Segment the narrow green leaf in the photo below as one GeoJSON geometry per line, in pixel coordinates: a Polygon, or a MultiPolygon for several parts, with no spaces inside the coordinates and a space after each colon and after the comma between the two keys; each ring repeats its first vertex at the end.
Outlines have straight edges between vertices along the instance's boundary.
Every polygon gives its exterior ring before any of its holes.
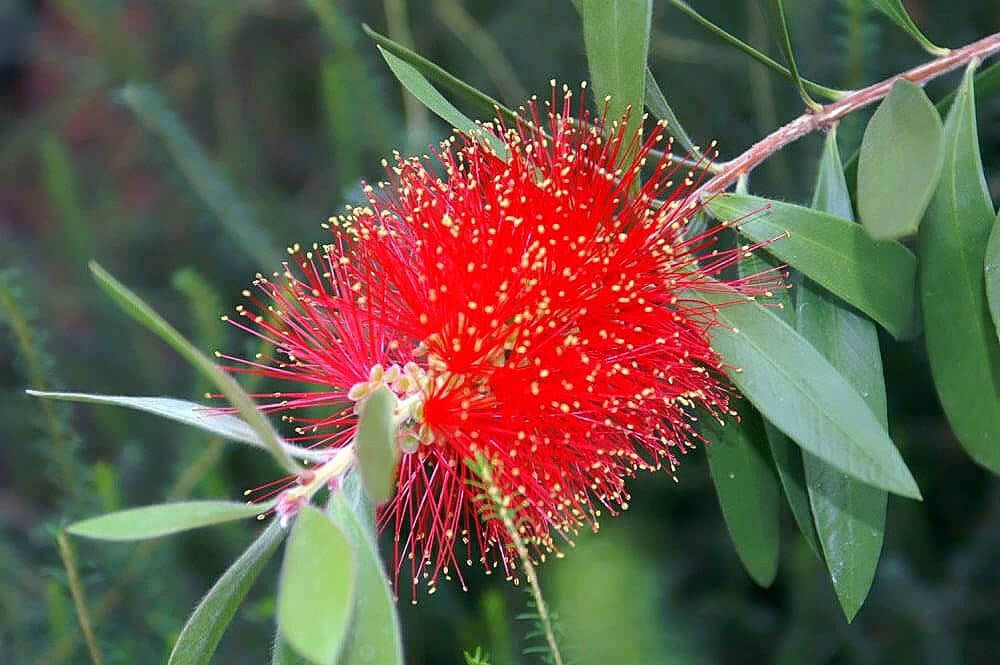
{"type": "Polygon", "coordinates": [[[580,0],[579,5],[583,26],[583,33],[591,79],[599,105],[605,97],[609,97],[608,118],[615,119],[621,117],[628,108],[632,110],[625,136],[630,136],[640,128],[645,98],[645,78],[652,8],[652,0],[580,0]]]}
{"type": "Polygon", "coordinates": [[[168,665],[208,665],[225,631],[255,580],[271,558],[286,533],[277,519],[273,521],[250,546],[222,575],[197,606],[182,630],[170,654],[168,665]]]}
{"type": "Polygon", "coordinates": [[[770,422],[765,421],[764,426],[767,439],[779,478],[794,519],[808,547],[817,557],[821,559],[821,548],[814,524],[812,511],[806,485],[805,473],[803,465],[803,451],[770,422]]]}
{"type": "Polygon", "coordinates": [[[399,622],[394,599],[378,551],[371,528],[362,523],[364,511],[356,512],[344,492],[338,492],[330,503],[330,516],[352,543],[357,561],[357,573],[353,628],[337,665],[403,665],[403,653],[399,622]]]}
{"type": "Polygon", "coordinates": [[[451,126],[467,135],[484,141],[496,152],[500,155],[506,154],[506,149],[502,142],[490,131],[479,125],[465,115],[442,95],[418,70],[379,45],[379,50],[390,69],[403,86],[430,110],[451,126]]]}
{"type": "MultiPolygon", "coordinates": [[[[125,396],[64,392],[50,392],[27,390],[27,394],[42,398],[84,403],[115,405],[157,415],[183,424],[193,426],[221,437],[227,440],[250,445],[261,449],[268,450],[267,446],[253,429],[244,421],[236,416],[211,412],[205,405],[173,398],[159,397],[125,396]]],[[[282,445],[289,455],[303,459],[318,460],[326,459],[326,453],[319,451],[313,451],[284,443],[282,445]]]]}
{"type": "Polygon", "coordinates": [[[933,55],[940,56],[948,53],[948,49],[942,48],[935,45],[923,34],[903,7],[901,0],[869,0],[870,4],[890,18],[905,31],[926,50],[933,55]]]}
{"type": "Polygon", "coordinates": [[[784,8],[783,0],[772,0],[761,5],[768,10],[765,13],[779,34],[778,43],[791,74],[791,79],[798,89],[800,96],[807,107],[816,110],[822,109],[821,105],[811,98],[804,84],[804,80],[800,75],[794,55],[789,27],[784,8]]]}
{"type": "Polygon", "coordinates": [[[436,64],[395,41],[371,29],[367,24],[362,27],[366,34],[385,50],[413,67],[426,78],[462,100],[482,118],[493,118],[498,112],[508,121],[514,123],[520,118],[515,111],[505,106],[492,97],[463,81],[436,64]]]}
{"type": "Polygon", "coordinates": [[[900,243],[893,241],[874,241],[856,223],[826,213],[787,203],[749,196],[723,194],[712,198],[707,204],[709,211],[718,218],[727,221],[745,218],[739,225],[740,232],[758,242],[779,238],[765,248],[768,252],[872,317],[898,339],[913,335],[916,321],[915,306],[915,287],[916,261],[912,253],[900,243]]]}
{"type": "Polygon", "coordinates": [[[757,584],[766,588],[772,583],[777,572],[779,545],[778,492],[776,479],[767,457],[764,427],[760,417],[753,409],[736,406],[740,414],[740,421],[728,418],[724,426],[707,416],[702,417],[702,432],[711,443],[706,449],[710,471],[726,524],[738,555],[745,568],[757,584]]]}
{"type": "Polygon", "coordinates": [[[999,338],[1000,338],[1000,213],[994,222],[988,243],[984,271],[986,286],[986,292],[989,309],[999,338]]]}
{"type": "Polygon", "coordinates": [[[985,281],[983,276],[988,240],[995,217],[980,158],[973,94],[973,69],[970,65],[945,123],[945,163],[942,177],[929,207],[920,232],[920,282],[926,340],[932,374],[942,406],[956,437],[973,459],[996,473],[1000,473],[1000,347],[987,305],[985,281]]]}
{"type": "MultiPolygon", "coordinates": [[[[836,593],[849,622],[853,619],[867,595],[873,580],[883,542],[887,495],[885,491],[861,483],[807,452],[803,452],[804,469],[812,508],[824,555],[836,593]]],[[[799,331],[857,390],[884,427],[888,426],[885,388],[877,332],[872,322],[831,297],[815,284],[806,280],[797,291],[798,308],[797,323],[799,331]]],[[[853,219],[848,189],[837,146],[835,129],[827,135],[812,206],[853,219]]]]}
{"type": "Polygon", "coordinates": [[[294,651],[289,645],[287,641],[280,633],[280,631],[276,631],[275,637],[272,650],[272,656],[271,665],[311,665],[311,663],[294,651]]]}
{"type": "Polygon", "coordinates": [[[280,633],[295,651],[320,665],[334,665],[348,634],[355,592],[356,561],[349,541],[339,528],[311,504],[302,508],[296,518],[287,546],[279,584],[277,603],[277,615],[280,633]]]}
{"type": "MultiPolygon", "coordinates": [[[[882,426],[857,392],[829,362],[779,316],[756,302],[748,299],[718,308],[719,325],[712,329],[712,345],[731,366],[739,368],[728,372],[729,377],[759,412],[800,446],[861,481],[906,497],[919,498],[920,494],[914,479],[882,426]]],[[[700,291],[692,293],[691,299],[719,306],[740,298],[722,288],[717,292],[700,291]]]]}
{"type": "Polygon", "coordinates": [[[857,179],[858,208],[862,224],[873,238],[881,240],[900,238],[915,233],[940,177],[944,154],[943,131],[940,116],[921,88],[905,79],[899,78],[894,82],[890,92],[880,105],[867,125],[860,148],[857,179]]]}
{"type": "Polygon", "coordinates": [[[252,517],[267,509],[261,505],[221,501],[190,501],[159,504],[129,509],[79,521],[69,526],[67,531],[74,535],[96,539],[116,541],[128,541],[149,539],[219,523],[252,517]]]}
{"type": "Polygon", "coordinates": [[[40,143],[42,170],[47,197],[57,216],[64,246],[82,266],[93,254],[94,239],[80,200],[78,183],[69,151],[59,137],[53,133],[45,133],[40,143]]]}
{"type": "Polygon", "coordinates": [[[657,119],[668,121],[667,129],[670,133],[690,155],[693,159],[698,160],[702,159],[702,153],[684,129],[676,115],[668,103],[663,92],[647,65],[645,76],[645,105],[657,119]]]}
{"type": "Polygon", "coordinates": [[[302,470],[288,454],[280,437],[237,381],[206,357],[146,303],[102,268],[95,262],[90,262],[90,269],[98,282],[126,312],[173,348],[207,379],[213,383],[266,445],[269,451],[284,468],[295,475],[302,470]]]}
{"type": "Polygon", "coordinates": [[[376,504],[384,502],[391,496],[398,459],[400,452],[395,440],[394,412],[398,404],[398,400],[388,388],[381,386],[362,402],[356,438],[356,453],[366,493],[376,504]]]}
{"type": "Polygon", "coordinates": [[[247,255],[263,266],[278,265],[281,260],[281,255],[269,234],[258,225],[254,212],[237,193],[220,168],[208,158],[201,147],[155,89],[146,85],[128,85],[120,90],[119,97],[137,116],[146,129],[160,137],[181,173],[206,206],[247,255]]]}

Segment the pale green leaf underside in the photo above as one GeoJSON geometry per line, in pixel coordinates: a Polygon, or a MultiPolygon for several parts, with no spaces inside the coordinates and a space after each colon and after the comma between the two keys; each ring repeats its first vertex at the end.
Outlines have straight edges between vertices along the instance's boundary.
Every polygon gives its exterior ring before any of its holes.
{"type": "Polygon", "coordinates": [[[362,402],[356,438],[356,453],[366,493],[376,503],[381,503],[390,497],[400,448],[395,443],[394,411],[398,403],[397,397],[387,388],[382,385],[362,402]]]}
{"type": "Polygon", "coordinates": [[[261,513],[266,506],[223,501],[190,501],[159,504],[123,510],[73,523],[67,530],[74,535],[97,539],[116,541],[128,541],[149,539],[223,522],[249,518],[261,513]]]}

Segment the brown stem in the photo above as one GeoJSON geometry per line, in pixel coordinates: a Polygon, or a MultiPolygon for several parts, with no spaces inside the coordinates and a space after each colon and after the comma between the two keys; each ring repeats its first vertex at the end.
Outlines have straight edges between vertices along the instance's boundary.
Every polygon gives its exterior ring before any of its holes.
{"type": "Polygon", "coordinates": [[[963,47],[953,50],[941,57],[862,89],[850,92],[839,100],[824,106],[818,111],[805,113],[772,133],[735,158],[725,163],[720,173],[704,183],[692,195],[692,200],[698,200],[707,195],[722,192],[742,175],[747,174],[759,164],[785,146],[813,132],[828,126],[854,111],[885,98],[897,78],[904,78],[920,85],[966,64],[976,58],[983,60],[1000,52],[1000,33],[996,33],[963,47]]]}

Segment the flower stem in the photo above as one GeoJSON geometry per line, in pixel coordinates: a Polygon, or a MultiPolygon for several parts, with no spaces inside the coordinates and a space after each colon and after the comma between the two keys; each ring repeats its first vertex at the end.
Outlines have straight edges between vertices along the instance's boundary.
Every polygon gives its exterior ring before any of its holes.
{"type": "Polygon", "coordinates": [[[867,87],[849,93],[833,103],[823,106],[820,110],[807,112],[772,133],[735,158],[721,165],[723,169],[719,174],[707,181],[692,193],[692,200],[697,200],[723,191],[743,174],[747,174],[759,164],[785,146],[815,131],[828,127],[854,111],[881,100],[887,95],[896,79],[903,78],[920,85],[965,65],[975,59],[983,60],[1000,52],[1000,33],[996,33],[960,48],[953,50],[941,57],[867,87]]]}
{"type": "Polygon", "coordinates": [[[90,620],[90,616],[83,589],[79,577],[74,553],[65,532],[60,532],[57,537],[59,549],[67,575],[71,593],[77,612],[79,624],[84,636],[93,665],[103,665],[103,661],[92,625],[90,620]]]}

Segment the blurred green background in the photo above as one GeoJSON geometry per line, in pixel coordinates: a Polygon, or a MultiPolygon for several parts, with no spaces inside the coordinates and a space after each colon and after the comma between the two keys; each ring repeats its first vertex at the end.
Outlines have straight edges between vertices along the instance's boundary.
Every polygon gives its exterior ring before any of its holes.
{"type": "MultiPolygon", "coordinates": [[[[0,0],[0,423],[0,663],[88,663],[54,535],[65,522],[101,511],[181,497],[235,498],[278,473],[269,459],[161,420],[109,407],[78,408],[30,400],[23,387],[197,398],[207,389],[171,351],[120,313],[90,279],[85,262],[93,257],[138,291],[203,348],[243,351],[247,343],[218,321],[256,271],[274,270],[286,243],[322,240],[321,221],[360,197],[360,179],[379,179],[379,160],[393,149],[421,152],[449,130],[401,91],[360,26],[365,21],[511,106],[533,93],[547,94],[549,78],[575,83],[587,76],[580,24],[569,0],[353,0],[172,0],[0,0]]],[[[852,625],[846,626],[824,571],[785,518],[781,571],[772,589],[758,589],[744,573],[730,545],[701,452],[686,456],[677,485],[665,475],[636,480],[631,510],[540,571],[569,649],[579,663],[929,663],[996,663],[1000,657],[1000,481],[971,463],[951,435],[937,404],[921,344],[884,340],[892,431],[926,496],[923,504],[891,498],[884,554],[869,601],[852,625]]],[[[107,663],[162,663],[191,608],[226,565],[251,541],[256,525],[238,523],[139,546],[83,542],[73,544],[102,653],[107,663]]],[[[801,112],[794,87],[721,44],[665,3],[656,3],[650,64],[674,109],[697,141],[719,140],[723,160],[801,112]]],[[[415,606],[401,604],[409,664],[457,663],[478,645],[492,654],[494,665],[537,662],[522,653],[530,626],[516,619],[528,597],[502,580],[474,574],[468,594],[447,585],[415,606]]],[[[919,63],[926,55],[863,0],[799,0],[790,9],[800,67],[811,79],[838,87],[857,87],[919,63]]],[[[955,47],[1000,29],[1000,5],[994,0],[914,0],[905,4],[933,41],[955,47]]],[[[230,628],[216,657],[219,663],[263,663],[270,657],[275,562],[270,565],[230,628]]],[[[820,140],[814,137],[789,147],[754,174],[753,188],[763,194],[804,201],[814,176],[820,140]]],[[[709,17],[767,52],[777,53],[754,1],[698,0],[692,4],[709,17]]],[[[1000,93],[978,104],[982,150],[994,198],[1000,197],[1000,93]]],[[[850,119],[840,132],[846,154],[858,143],[861,123],[850,119]]],[[[928,87],[936,100],[957,83],[957,73],[928,87]]]]}

